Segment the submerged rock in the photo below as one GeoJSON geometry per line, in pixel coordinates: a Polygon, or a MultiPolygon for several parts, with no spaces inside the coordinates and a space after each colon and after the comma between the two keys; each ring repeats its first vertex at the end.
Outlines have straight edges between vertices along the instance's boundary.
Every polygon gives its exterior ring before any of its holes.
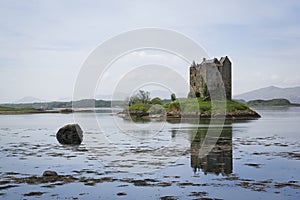
{"type": "Polygon", "coordinates": [[[58,176],[57,172],[48,170],[44,171],[42,176],[45,177],[49,177],[58,176]]]}
{"type": "Polygon", "coordinates": [[[56,135],[56,137],[59,143],[63,144],[80,145],[83,139],[83,132],[79,125],[77,124],[69,124],[59,129],[56,135]]]}

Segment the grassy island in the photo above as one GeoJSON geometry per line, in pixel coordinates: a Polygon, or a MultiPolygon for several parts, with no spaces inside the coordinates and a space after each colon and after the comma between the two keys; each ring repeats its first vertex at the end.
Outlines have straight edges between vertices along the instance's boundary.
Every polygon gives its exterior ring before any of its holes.
{"type": "Polygon", "coordinates": [[[221,117],[225,117],[228,119],[253,119],[260,118],[259,114],[252,110],[246,105],[232,100],[205,101],[201,98],[176,99],[175,95],[173,93],[171,100],[161,100],[157,97],[153,99],[149,99],[149,93],[143,91],[139,91],[139,93],[133,97],[129,99],[128,104],[122,113],[118,115],[124,118],[141,119],[146,119],[152,116],[159,117],[165,116],[168,118],[179,118],[183,117],[188,118],[193,118],[198,117],[202,118],[221,117]]]}

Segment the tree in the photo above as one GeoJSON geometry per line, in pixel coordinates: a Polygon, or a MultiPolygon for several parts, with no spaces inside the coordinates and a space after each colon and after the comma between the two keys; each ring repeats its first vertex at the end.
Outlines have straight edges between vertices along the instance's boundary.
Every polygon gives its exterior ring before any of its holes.
{"type": "Polygon", "coordinates": [[[137,97],[141,102],[142,103],[146,104],[149,103],[150,99],[150,93],[142,90],[139,90],[138,95],[137,93],[137,97]]]}
{"type": "Polygon", "coordinates": [[[150,93],[142,90],[139,90],[138,93],[137,93],[129,98],[128,105],[131,106],[138,103],[146,104],[149,103],[150,99],[150,93]]]}
{"type": "Polygon", "coordinates": [[[163,103],[163,101],[158,97],[151,99],[149,103],[155,105],[155,104],[162,105],[163,103]]]}
{"type": "Polygon", "coordinates": [[[171,96],[171,101],[175,101],[176,100],[176,96],[175,93],[172,93],[171,96]]]}

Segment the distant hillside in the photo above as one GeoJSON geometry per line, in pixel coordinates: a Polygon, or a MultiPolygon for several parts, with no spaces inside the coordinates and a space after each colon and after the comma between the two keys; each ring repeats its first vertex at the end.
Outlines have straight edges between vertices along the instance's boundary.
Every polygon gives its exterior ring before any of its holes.
{"type": "MultiPolygon", "coordinates": [[[[95,107],[111,107],[111,101],[98,100],[92,99],[85,99],[83,100],[77,101],[71,102],[73,101],[65,102],[45,102],[25,103],[20,103],[4,104],[0,104],[1,107],[16,108],[32,108],[36,109],[49,110],[57,108],[72,108],[72,104],[79,108],[89,108],[94,106],[95,104],[95,107]]],[[[114,101],[114,106],[121,105],[124,103],[120,101],[114,101]]]]}
{"type": "Polygon", "coordinates": [[[249,92],[234,96],[235,99],[242,99],[246,101],[255,100],[259,99],[262,100],[281,99],[288,99],[290,102],[295,103],[300,103],[300,87],[286,88],[282,88],[271,86],[269,87],[263,88],[255,90],[249,92]]]}
{"type": "Polygon", "coordinates": [[[277,106],[300,106],[300,104],[295,104],[290,102],[289,100],[285,99],[274,99],[270,100],[254,100],[247,102],[248,107],[249,106],[256,107],[267,107],[272,106],[270,107],[277,106]]]}

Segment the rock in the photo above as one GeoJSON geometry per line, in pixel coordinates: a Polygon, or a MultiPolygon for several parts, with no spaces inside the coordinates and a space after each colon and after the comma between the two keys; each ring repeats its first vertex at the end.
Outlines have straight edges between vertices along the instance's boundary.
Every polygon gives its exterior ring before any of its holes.
{"type": "Polygon", "coordinates": [[[121,196],[128,195],[124,192],[120,192],[116,194],[119,196],[121,196]]]}
{"type": "Polygon", "coordinates": [[[59,129],[56,135],[56,137],[59,143],[63,144],[80,145],[83,139],[83,132],[79,125],[77,124],[69,124],[59,129]]]}
{"type": "Polygon", "coordinates": [[[44,171],[44,172],[42,176],[45,177],[45,176],[49,177],[52,176],[50,177],[57,176],[58,176],[57,172],[48,170],[44,171]]]}
{"type": "Polygon", "coordinates": [[[40,196],[44,194],[46,192],[32,192],[24,194],[24,196],[40,196]]]}

